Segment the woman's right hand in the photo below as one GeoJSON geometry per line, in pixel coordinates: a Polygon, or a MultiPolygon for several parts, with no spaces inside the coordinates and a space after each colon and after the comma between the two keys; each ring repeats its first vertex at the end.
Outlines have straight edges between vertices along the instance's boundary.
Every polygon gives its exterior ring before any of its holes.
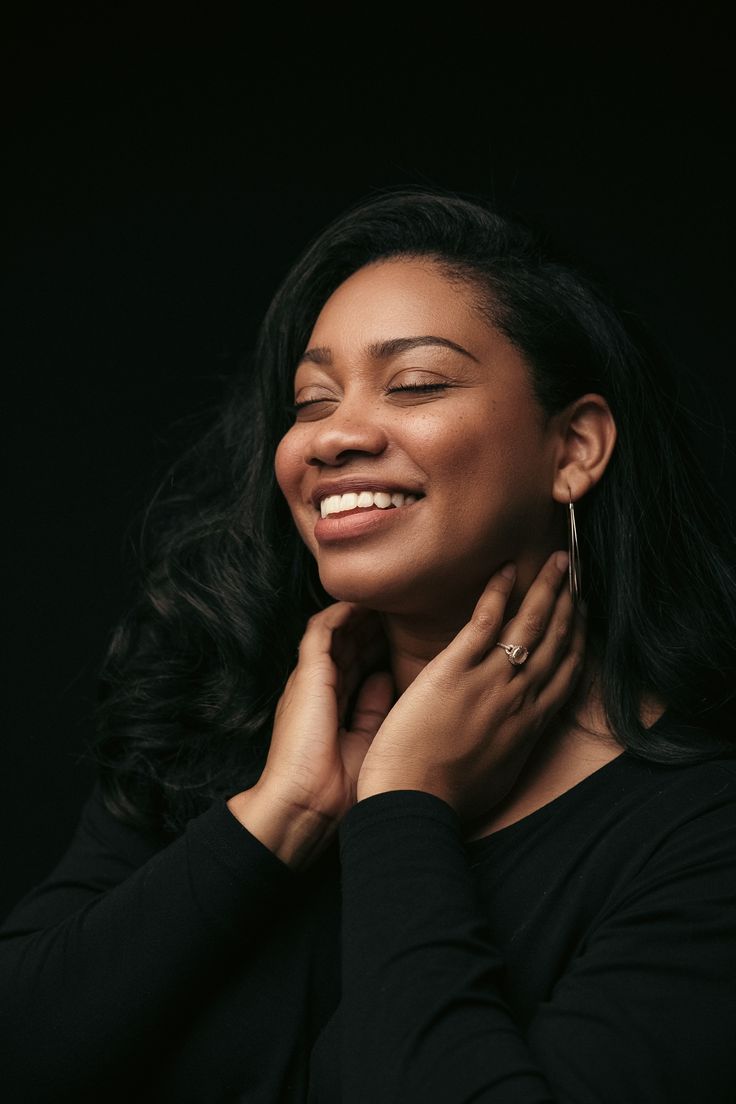
{"type": "Polygon", "coordinates": [[[227,806],[244,825],[289,866],[304,868],[314,860],[335,832],[338,823],[355,802],[358,775],[369,746],[395,701],[395,688],[390,672],[375,667],[388,664],[387,642],[376,612],[341,600],[312,616],[300,643],[298,661],[277,704],[269,752],[262,775],[254,787],[230,799],[227,806]],[[346,725],[348,704],[359,686],[348,729],[346,725]]]}

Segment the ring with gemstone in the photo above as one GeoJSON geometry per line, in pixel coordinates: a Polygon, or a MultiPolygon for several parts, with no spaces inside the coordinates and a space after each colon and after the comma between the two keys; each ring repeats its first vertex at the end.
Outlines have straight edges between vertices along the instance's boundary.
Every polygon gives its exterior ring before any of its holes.
{"type": "Polygon", "coordinates": [[[520,666],[526,661],[529,655],[528,649],[524,645],[518,644],[511,644],[497,643],[494,645],[504,649],[511,664],[515,666],[520,666]]]}

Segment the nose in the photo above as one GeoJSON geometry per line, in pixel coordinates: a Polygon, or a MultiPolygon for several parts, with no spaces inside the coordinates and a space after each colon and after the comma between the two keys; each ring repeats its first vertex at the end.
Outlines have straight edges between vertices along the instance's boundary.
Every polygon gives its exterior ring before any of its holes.
{"type": "Polygon", "coordinates": [[[384,451],[388,443],[386,431],[378,419],[374,417],[367,403],[356,398],[350,406],[344,398],[335,410],[324,419],[311,424],[311,431],[304,453],[305,463],[311,465],[338,464],[349,458],[353,453],[378,455],[384,451]]]}

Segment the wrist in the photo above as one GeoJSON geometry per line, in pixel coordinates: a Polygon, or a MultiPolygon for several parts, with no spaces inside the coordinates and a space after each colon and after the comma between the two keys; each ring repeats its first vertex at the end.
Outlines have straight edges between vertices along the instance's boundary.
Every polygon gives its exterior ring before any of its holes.
{"type": "Polygon", "coordinates": [[[369,797],[382,793],[400,790],[410,790],[427,788],[419,784],[418,780],[410,777],[411,773],[405,765],[400,769],[387,770],[385,764],[382,770],[379,764],[366,767],[365,762],[356,783],[356,803],[369,797]]]}
{"type": "Polygon", "coordinates": [[[401,790],[411,790],[420,789],[421,787],[407,783],[400,783],[392,782],[387,780],[383,782],[377,779],[373,780],[367,780],[362,783],[359,781],[356,791],[356,803],[378,794],[401,790]]]}
{"type": "Polygon", "coordinates": [[[317,858],[334,834],[337,824],[334,820],[314,810],[294,806],[256,784],[250,789],[236,794],[227,801],[228,809],[249,832],[275,854],[277,858],[294,871],[306,869],[317,858]]]}

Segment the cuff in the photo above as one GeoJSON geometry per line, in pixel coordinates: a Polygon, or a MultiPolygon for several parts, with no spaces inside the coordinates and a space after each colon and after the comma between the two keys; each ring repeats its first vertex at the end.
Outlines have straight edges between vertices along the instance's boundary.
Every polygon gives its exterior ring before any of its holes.
{"type": "Polygon", "coordinates": [[[188,824],[185,834],[188,850],[190,879],[203,910],[226,927],[241,930],[242,916],[247,913],[249,921],[256,921],[260,916],[269,915],[274,905],[298,885],[298,876],[259,840],[248,831],[229,810],[224,800],[219,800],[188,824]]]}

